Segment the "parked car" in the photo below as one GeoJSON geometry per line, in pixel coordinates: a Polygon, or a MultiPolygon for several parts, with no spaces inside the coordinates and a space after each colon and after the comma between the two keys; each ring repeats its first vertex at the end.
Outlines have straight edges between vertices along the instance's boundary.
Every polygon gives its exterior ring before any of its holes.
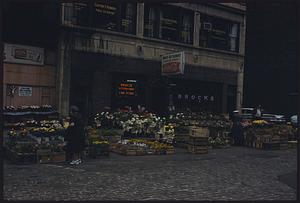
{"type": "MultiPolygon", "coordinates": [[[[241,111],[242,109],[241,117],[244,119],[252,119],[253,115],[254,108],[242,108],[241,111]]],[[[233,116],[238,114],[238,110],[234,110],[232,114],[233,116]]]]}
{"type": "MultiPolygon", "coordinates": [[[[268,121],[268,122],[281,123],[285,123],[286,121],[286,119],[284,115],[270,114],[266,112],[266,111],[262,109],[262,119],[268,121]]],[[[242,110],[241,116],[242,118],[247,120],[248,119],[252,119],[254,114],[255,114],[254,111],[256,109],[252,108],[244,108],[240,109],[242,110]]],[[[238,110],[234,110],[236,111],[233,111],[233,115],[237,115],[238,114],[238,110]]]]}
{"type": "Polygon", "coordinates": [[[292,125],[297,126],[298,124],[298,115],[294,115],[292,116],[291,116],[290,120],[292,125]]]}

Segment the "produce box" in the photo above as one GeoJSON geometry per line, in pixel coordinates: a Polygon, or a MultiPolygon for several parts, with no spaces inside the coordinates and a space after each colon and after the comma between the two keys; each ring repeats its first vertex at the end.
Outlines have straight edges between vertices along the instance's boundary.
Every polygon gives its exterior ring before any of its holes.
{"type": "Polygon", "coordinates": [[[66,160],[66,156],[65,152],[52,152],[49,150],[38,150],[37,155],[38,164],[39,163],[58,163],[65,162],[66,160]]]}
{"type": "Polygon", "coordinates": [[[288,148],[291,149],[297,148],[297,146],[298,142],[296,141],[288,141],[288,148]]]}
{"type": "Polygon", "coordinates": [[[36,155],[35,153],[20,153],[13,150],[8,149],[6,152],[7,152],[7,158],[12,162],[18,164],[32,164],[37,162],[36,155]]]}
{"type": "Polygon", "coordinates": [[[198,146],[188,145],[188,152],[194,154],[207,154],[208,152],[208,147],[198,146]]]}
{"type": "Polygon", "coordinates": [[[262,145],[262,149],[267,150],[279,150],[280,148],[280,143],[263,143],[262,145]]]}
{"type": "Polygon", "coordinates": [[[88,147],[88,153],[89,157],[94,158],[96,158],[100,156],[108,156],[109,154],[109,144],[93,144],[88,147]]]}
{"type": "Polygon", "coordinates": [[[200,146],[207,146],[208,144],[208,137],[196,137],[190,136],[189,139],[188,145],[189,143],[189,145],[200,146]]]}
{"type": "Polygon", "coordinates": [[[209,135],[209,130],[208,128],[196,127],[190,127],[190,129],[189,133],[191,137],[208,137],[209,135]]]}

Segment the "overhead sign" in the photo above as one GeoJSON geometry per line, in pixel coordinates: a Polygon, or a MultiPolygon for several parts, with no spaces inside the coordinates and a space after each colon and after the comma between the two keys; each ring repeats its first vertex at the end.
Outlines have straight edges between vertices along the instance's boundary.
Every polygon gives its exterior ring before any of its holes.
{"type": "Polygon", "coordinates": [[[27,46],[24,45],[10,44],[5,43],[4,46],[4,62],[18,63],[23,64],[43,65],[44,65],[44,49],[42,48],[27,46]]]}
{"type": "Polygon", "coordinates": [[[19,89],[19,96],[32,96],[32,87],[30,87],[20,86],[19,89]]]}
{"type": "Polygon", "coordinates": [[[184,74],[185,59],[185,55],[184,52],[179,52],[175,53],[169,54],[162,56],[162,75],[171,75],[184,74]]]}

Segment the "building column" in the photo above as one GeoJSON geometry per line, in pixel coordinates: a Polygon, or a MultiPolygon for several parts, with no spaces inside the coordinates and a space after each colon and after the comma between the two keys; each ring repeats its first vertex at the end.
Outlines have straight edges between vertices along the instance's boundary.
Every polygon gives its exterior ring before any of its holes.
{"type": "MultiPolygon", "coordinates": [[[[241,114],[241,110],[243,103],[243,88],[244,70],[244,57],[243,58],[240,67],[237,73],[237,90],[236,95],[237,93],[236,100],[236,108],[241,114]]],[[[239,45],[239,53],[244,56],[245,55],[245,40],[246,34],[245,36],[246,28],[246,15],[244,15],[244,18],[243,23],[240,24],[240,28],[239,45]]]]}
{"type": "Polygon", "coordinates": [[[72,38],[70,34],[65,32],[62,32],[59,38],[58,47],[58,62],[56,82],[57,103],[58,107],[58,111],[60,114],[60,116],[68,116],[69,114],[69,104],[70,90],[71,68],[71,56],[72,38]]]}
{"type": "Polygon", "coordinates": [[[240,114],[241,112],[241,110],[243,102],[243,85],[244,69],[244,64],[242,61],[239,71],[237,73],[237,90],[236,95],[237,93],[236,98],[236,108],[239,112],[240,114]]]}
{"type": "Polygon", "coordinates": [[[144,3],[137,3],[137,11],[136,28],[136,32],[138,37],[143,37],[144,29],[144,3]]]}
{"type": "Polygon", "coordinates": [[[201,25],[200,18],[200,14],[199,12],[195,12],[194,15],[194,27],[193,42],[193,46],[198,47],[199,47],[199,38],[201,25]]]}
{"type": "Polygon", "coordinates": [[[225,83],[223,83],[222,88],[222,113],[227,113],[227,106],[228,100],[227,102],[228,98],[228,85],[225,83]]]}

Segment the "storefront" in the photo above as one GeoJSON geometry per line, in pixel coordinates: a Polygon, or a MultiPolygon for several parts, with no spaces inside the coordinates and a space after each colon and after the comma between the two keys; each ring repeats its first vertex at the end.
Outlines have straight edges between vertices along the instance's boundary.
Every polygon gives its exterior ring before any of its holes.
{"type": "Polygon", "coordinates": [[[193,111],[210,111],[219,113],[234,108],[234,104],[235,98],[231,98],[235,93],[234,83],[236,82],[236,75],[234,72],[218,70],[212,70],[208,68],[186,65],[184,74],[180,75],[165,76],[161,74],[161,62],[127,58],[79,52],[74,52],[73,57],[72,68],[70,104],[79,105],[84,112],[90,112],[88,116],[106,109],[117,109],[126,106],[131,106],[134,110],[139,105],[144,106],[148,110],[163,114],[167,112],[170,105],[174,105],[175,109],[182,110],[190,109],[193,111]],[[225,84],[227,88],[223,89],[225,84]]]}

